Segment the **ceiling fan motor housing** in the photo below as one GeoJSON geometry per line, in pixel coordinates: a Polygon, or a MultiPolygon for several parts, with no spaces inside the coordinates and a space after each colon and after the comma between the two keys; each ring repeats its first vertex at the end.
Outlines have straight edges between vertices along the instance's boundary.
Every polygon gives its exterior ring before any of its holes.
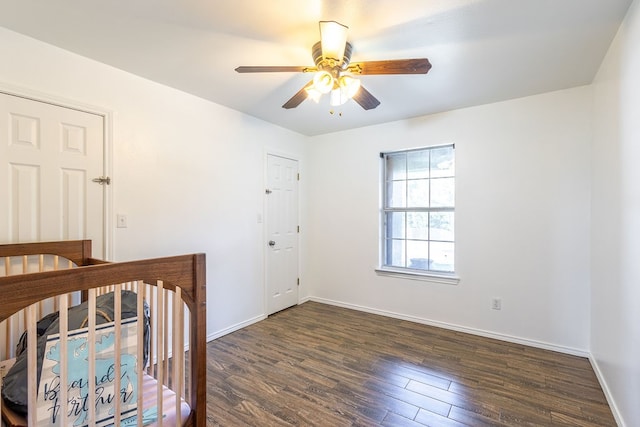
{"type": "Polygon", "coordinates": [[[345,46],[344,54],[341,64],[335,58],[325,58],[323,55],[322,45],[321,41],[319,41],[312,46],[312,57],[315,64],[318,69],[321,70],[331,71],[335,69],[342,70],[346,70],[349,64],[353,50],[351,43],[347,42],[345,46]]]}

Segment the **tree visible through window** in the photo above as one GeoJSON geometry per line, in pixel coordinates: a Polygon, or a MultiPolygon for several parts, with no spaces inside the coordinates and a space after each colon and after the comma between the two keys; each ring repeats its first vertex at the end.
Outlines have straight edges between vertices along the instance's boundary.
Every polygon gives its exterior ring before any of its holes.
{"type": "Polygon", "coordinates": [[[383,267],[413,270],[454,273],[454,221],[455,199],[455,178],[454,145],[442,146],[396,152],[382,153],[384,169],[383,175],[382,241],[382,263],[383,267]]]}

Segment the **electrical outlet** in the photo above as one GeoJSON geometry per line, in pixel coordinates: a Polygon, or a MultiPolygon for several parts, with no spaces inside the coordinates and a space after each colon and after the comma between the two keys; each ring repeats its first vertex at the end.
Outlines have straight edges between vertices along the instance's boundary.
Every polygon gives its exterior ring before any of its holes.
{"type": "Polygon", "coordinates": [[[123,214],[118,214],[116,218],[117,222],[117,228],[127,228],[127,216],[123,214]]]}
{"type": "Polygon", "coordinates": [[[494,310],[501,310],[502,301],[501,298],[495,297],[491,299],[491,308],[494,310]]]}

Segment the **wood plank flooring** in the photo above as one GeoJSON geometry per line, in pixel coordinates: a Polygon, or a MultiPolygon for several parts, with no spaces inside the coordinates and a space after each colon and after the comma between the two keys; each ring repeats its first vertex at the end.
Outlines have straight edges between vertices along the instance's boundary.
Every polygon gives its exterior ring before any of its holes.
{"type": "Polygon", "coordinates": [[[217,339],[208,345],[208,362],[207,411],[208,425],[235,426],[535,426],[559,425],[582,426],[616,426],[615,422],[604,395],[588,360],[582,358],[312,302],[277,313],[263,321],[217,339]]]}

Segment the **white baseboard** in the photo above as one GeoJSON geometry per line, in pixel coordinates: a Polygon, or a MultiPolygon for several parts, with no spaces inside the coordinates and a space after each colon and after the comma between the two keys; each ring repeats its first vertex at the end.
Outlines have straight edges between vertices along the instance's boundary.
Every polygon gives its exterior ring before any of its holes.
{"type": "Polygon", "coordinates": [[[603,374],[597,361],[591,353],[589,356],[589,360],[596,376],[599,382],[604,393],[618,427],[627,427],[623,419],[617,406],[603,374]]]}
{"type": "Polygon", "coordinates": [[[483,330],[475,328],[471,328],[423,318],[378,309],[316,297],[310,297],[308,300],[355,310],[361,311],[384,316],[442,328],[475,335],[529,346],[587,358],[591,355],[588,351],[565,346],[561,346],[540,341],[532,340],[483,330]]]}
{"type": "MultiPolygon", "coordinates": [[[[207,335],[206,341],[209,342],[228,334],[236,331],[243,328],[251,325],[267,318],[268,316],[263,314],[242,322],[236,324],[229,327],[207,335]]],[[[298,305],[302,304],[308,301],[310,301],[310,297],[305,297],[298,301],[298,305]]]]}
{"type": "Polygon", "coordinates": [[[267,315],[260,315],[255,317],[215,332],[211,334],[208,334],[206,339],[208,343],[209,342],[228,334],[258,322],[262,320],[266,319],[267,315]]]}
{"type": "Polygon", "coordinates": [[[309,296],[305,297],[299,300],[298,305],[302,304],[311,300],[311,297],[307,297],[309,296]]]}

